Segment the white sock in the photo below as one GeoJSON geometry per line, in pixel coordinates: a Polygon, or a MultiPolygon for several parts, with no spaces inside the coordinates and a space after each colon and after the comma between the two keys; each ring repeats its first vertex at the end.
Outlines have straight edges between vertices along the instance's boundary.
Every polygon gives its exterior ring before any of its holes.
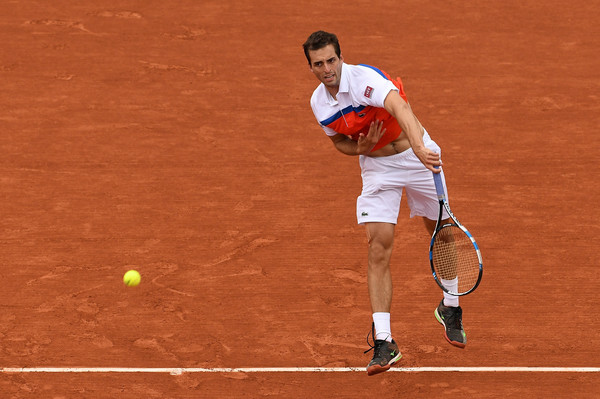
{"type": "MultiPolygon", "coordinates": [[[[444,306],[457,307],[459,306],[459,297],[457,296],[451,295],[445,292],[444,293],[444,306]]],[[[458,292],[458,277],[451,280],[447,280],[441,279],[442,285],[447,289],[453,292],[458,292]]]]}
{"type": "Polygon", "coordinates": [[[372,314],[375,327],[376,334],[375,339],[378,340],[385,340],[391,343],[392,339],[390,320],[390,313],[384,312],[376,312],[372,314]]]}

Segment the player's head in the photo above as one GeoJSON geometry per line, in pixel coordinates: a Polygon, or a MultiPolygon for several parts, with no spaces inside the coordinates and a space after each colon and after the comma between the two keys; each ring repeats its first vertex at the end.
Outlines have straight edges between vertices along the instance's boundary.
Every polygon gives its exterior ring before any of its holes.
{"type": "Polygon", "coordinates": [[[311,34],[303,45],[305,55],[307,59],[308,64],[312,66],[310,52],[321,49],[329,45],[332,45],[336,54],[338,58],[341,58],[341,51],[339,42],[337,37],[335,34],[327,32],[321,30],[315,32],[311,34]]]}
{"type": "Polygon", "coordinates": [[[339,87],[340,83],[343,60],[338,40],[335,34],[322,31],[317,31],[310,35],[306,42],[303,45],[306,57],[308,61],[311,72],[332,92],[336,92],[339,87]]]}

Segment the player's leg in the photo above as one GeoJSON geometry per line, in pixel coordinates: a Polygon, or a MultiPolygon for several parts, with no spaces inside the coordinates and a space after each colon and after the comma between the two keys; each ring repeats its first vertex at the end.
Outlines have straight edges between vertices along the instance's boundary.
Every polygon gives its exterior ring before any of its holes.
{"type": "MultiPolygon", "coordinates": [[[[372,329],[373,339],[372,347],[367,352],[373,349],[373,357],[367,366],[367,375],[373,375],[386,371],[402,357],[397,344],[392,338],[390,319],[390,310],[392,302],[392,278],[390,270],[390,261],[394,244],[394,233],[395,223],[389,222],[361,221],[365,226],[369,245],[368,250],[367,282],[369,290],[369,297],[373,314],[373,325],[372,329]]],[[[370,196],[359,197],[359,209],[369,209],[369,211],[360,211],[359,222],[363,218],[372,218],[376,220],[386,220],[386,217],[376,216],[382,208],[373,207],[369,208],[367,204],[380,204],[381,198],[374,200],[370,196]]]]}
{"type": "Polygon", "coordinates": [[[390,223],[371,222],[365,223],[369,245],[368,252],[368,269],[367,273],[369,294],[373,315],[373,334],[374,338],[373,349],[373,357],[367,367],[367,375],[373,375],[387,370],[401,358],[399,348],[391,336],[390,313],[393,291],[390,267],[390,262],[393,246],[395,225],[390,223]]]}
{"type": "Polygon", "coordinates": [[[402,193],[402,185],[389,181],[391,177],[395,178],[397,169],[393,164],[393,159],[373,159],[366,157],[360,157],[361,173],[363,180],[363,190],[357,201],[357,220],[359,224],[365,225],[368,241],[368,266],[367,271],[369,296],[373,313],[373,341],[372,348],[367,351],[373,350],[373,357],[367,367],[367,375],[373,375],[387,370],[402,357],[396,343],[392,338],[390,323],[390,311],[392,299],[392,281],[390,269],[390,262],[393,246],[395,225],[397,221],[402,193]]]}
{"type": "MultiPolygon", "coordinates": [[[[461,348],[465,347],[467,339],[462,323],[462,309],[459,305],[458,297],[448,294],[444,292],[444,297],[434,312],[436,319],[445,327],[445,337],[448,342],[453,345],[461,348]]],[[[442,284],[447,288],[456,291],[458,283],[457,279],[448,280],[441,278],[442,284]]],[[[427,218],[423,218],[427,230],[431,236],[435,230],[436,222],[427,218]]],[[[441,222],[444,223],[450,223],[449,218],[441,222]]]]}
{"type": "MultiPolygon", "coordinates": [[[[368,242],[368,268],[367,272],[369,293],[370,300],[373,313],[384,312],[390,312],[393,291],[390,267],[390,263],[393,247],[395,225],[390,223],[377,223],[365,223],[368,242]]],[[[378,330],[378,338],[380,333],[378,330]]]]}
{"type": "Polygon", "coordinates": [[[367,271],[368,289],[375,326],[376,338],[391,341],[391,332],[389,320],[392,297],[392,281],[390,269],[390,261],[393,248],[395,224],[397,220],[401,198],[401,191],[395,190],[379,190],[373,193],[363,193],[357,200],[357,222],[365,226],[368,242],[368,262],[367,271]]]}
{"type": "MultiPolygon", "coordinates": [[[[405,187],[408,205],[411,209],[411,216],[422,216],[430,237],[434,232],[439,211],[439,203],[431,172],[422,166],[418,158],[414,155],[414,172],[410,183],[405,187]]],[[[445,327],[445,337],[452,345],[463,348],[466,343],[466,336],[462,323],[462,309],[459,305],[459,297],[448,294],[444,291],[443,298],[435,311],[436,319],[445,327]]],[[[444,279],[442,275],[441,282],[446,288],[456,291],[458,280],[454,279],[444,279]]],[[[427,136],[423,138],[426,146],[441,155],[441,148],[427,136]]],[[[441,175],[447,198],[448,196],[443,169],[441,175]]],[[[450,219],[444,218],[442,223],[448,223],[450,219]]]]}

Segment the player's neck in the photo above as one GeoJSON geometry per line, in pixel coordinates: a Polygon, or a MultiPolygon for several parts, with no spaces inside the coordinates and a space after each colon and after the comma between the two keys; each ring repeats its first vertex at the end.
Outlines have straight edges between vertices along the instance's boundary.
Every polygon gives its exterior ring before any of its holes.
{"type": "Polygon", "coordinates": [[[338,85],[330,87],[331,86],[325,86],[327,90],[332,97],[333,99],[337,100],[337,95],[339,91],[339,85],[338,85]]]}

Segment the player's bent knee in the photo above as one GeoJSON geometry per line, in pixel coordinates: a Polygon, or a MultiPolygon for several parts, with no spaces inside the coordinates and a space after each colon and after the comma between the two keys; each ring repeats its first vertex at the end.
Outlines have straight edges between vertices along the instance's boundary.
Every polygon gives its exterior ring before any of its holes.
{"type": "Polygon", "coordinates": [[[369,260],[371,265],[388,265],[391,256],[392,250],[392,246],[384,243],[380,241],[372,241],[369,246],[369,260]]]}

